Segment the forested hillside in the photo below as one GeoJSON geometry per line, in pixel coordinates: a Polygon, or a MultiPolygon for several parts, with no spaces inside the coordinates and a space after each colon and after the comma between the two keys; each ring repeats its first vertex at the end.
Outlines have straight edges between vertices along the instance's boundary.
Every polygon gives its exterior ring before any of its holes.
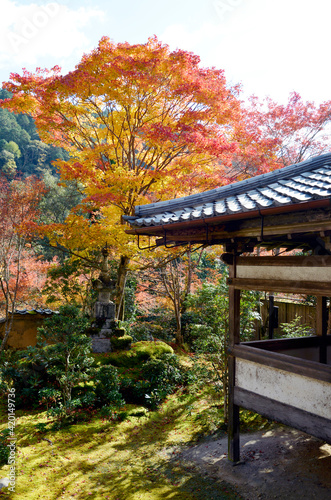
{"type": "MultiPolygon", "coordinates": [[[[40,177],[47,171],[55,174],[55,169],[51,162],[58,159],[66,159],[68,156],[64,149],[43,143],[39,137],[33,118],[25,114],[16,114],[5,109],[0,109],[0,171],[8,177],[12,178],[17,175],[24,176],[34,174],[40,177]]],[[[12,95],[6,90],[0,89],[0,99],[6,99],[12,95]]]]}

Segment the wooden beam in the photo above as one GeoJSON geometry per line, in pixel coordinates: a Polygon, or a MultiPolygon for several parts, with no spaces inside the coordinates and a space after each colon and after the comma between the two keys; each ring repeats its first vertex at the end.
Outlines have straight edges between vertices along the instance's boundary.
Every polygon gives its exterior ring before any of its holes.
{"type": "Polygon", "coordinates": [[[331,282],[331,255],[309,255],[309,256],[267,257],[239,257],[237,260],[237,270],[236,277],[241,279],[282,280],[286,281],[290,278],[292,282],[310,282],[312,281],[331,282]]]}
{"type": "Polygon", "coordinates": [[[271,419],[293,427],[323,440],[331,444],[331,420],[312,414],[308,412],[288,405],[237,387],[236,386],[234,399],[236,404],[246,409],[254,411],[271,419]]]}
{"type": "MultiPolygon", "coordinates": [[[[331,231],[331,222],[328,220],[316,224],[315,222],[304,224],[296,224],[292,226],[289,224],[264,226],[263,235],[263,239],[270,237],[281,237],[286,242],[290,233],[291,241],[297,234],[301,234],[313,233],[319,235],[321,230],[325,231],[331,231]]],[[[248,238],[252,237],[260,239],[262,242],[260,225],[257,227],[250,227],[246,228],[244,221],[240,224],[237,224],[232,230],[228,229],[224,229],[224,224],[219,229],[217,226],[209,228],[209,238],[211,241],[216,240],[228,240],[235,237],[248,238]]],[[[192,231],[186,230],[184,233],[184,228],[176,230],[170,224],[167,233],[167,241],[175,241],[190,242],[191,240],[207,242],[205,227],[198,231],[195,226],[192,231]]],[[[142,234],[158,236],[163,236],[163,232],[157,227],[149,227],[137,232],[142,234]]],[[[135,231],[127,231],[128,234],[135,234],[135,231]]]]}
{"type": "Polygon", "coordinates": [[[255,256],[247,257],[237,257],[237,266],[260,266],[303,267],[313,268],[318,267],[331,267],[331,255],[309,255],[307,256],[275,256],[253,257],[255,256]]]}
{"type": "Polygon", "coordinates": [[[331,282],[311,281],[304,281],[300,282],[296,280],[287,280],[289,281],[281,280],[261,279],[241,278],[228,278],[228,284],[239,290],[271,291],[277,292],[306,294],[320,296],[318,295],[327,296],[331,296],[331,282]]]}
{"type": "Polygon", "coordinates": [[[282,370],[326,382],[331,383],[331,367],[320,363],[290,356],[283,353],[273,352],[262,349],[240,344],[234,347],[231,354],[237,358],[241,358],[250,361],[282,370]]]}
{"type": "MultiPolygon", "coordinates": [[[[243,342],[239,346],[245,346],[254,347],[265,350],[270,351],[276,351],[290,349],[316,347],[320,346],[321,338],[317,335],[309,336],[293,338],[286,338],[267,340],[258,340],[243,342]]],[[[331,334],[327,338],[328,345],[331,345],[331,334]]]]}
{"type": "MultiPolygon", "coordinates": [[[[208,221],[208,235],[211,240],[217,239],[228,240],[232,238],[247,237],[261,238],[261,218],[259,214],[254,215],[246,213],[234,217],[230,215],[201,220],[191,220],[184,222],[169,224],[162,226],[151,226],[127,230],[128,234],[147,234],[163,237],[165,227],[167,234],[167,240],[172,241],[206,241],[206,229],[205,222],[208,221]]],[[[270,237],[281,236],[285,242],[289,233],[292,239],[297,235],[301,233],[308,236],[307,233],[319,235],[322,232],[326,234],[331,231],[331,213],[330,209],[316,209],[318,210],[304,211],[291,213],[267,215],[264,217],[263,232],[263,239],[270,237]]]]}

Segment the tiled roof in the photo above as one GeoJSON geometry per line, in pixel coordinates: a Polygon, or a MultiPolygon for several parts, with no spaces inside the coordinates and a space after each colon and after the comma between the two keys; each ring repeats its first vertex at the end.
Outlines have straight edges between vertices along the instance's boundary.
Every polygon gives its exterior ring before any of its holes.
{"type": "Polygon", "coordinates": [[[252,211],[282,206],[287,206],[331,197],[331,154],[325,154],[306,161],[229,185],[186,197],[135,207],[135,217],[124,217],[133,228],[152,226],[168,225],[173,223],[234,214],[247,214],[252,211]]]}
{"type": "MultiPolygon", "coordinates": [[[[58,314],[58,311],[54,311],[46,308],[47,309],[31,309],[27,310],[27,309],[20,310],[16,309],[14,312],[15,315],[33,315],[37,314],[46,315],[58,314]]],[[[0,318],[0,323],[4,323],[6,322],[6,318],[0,318]]]]}

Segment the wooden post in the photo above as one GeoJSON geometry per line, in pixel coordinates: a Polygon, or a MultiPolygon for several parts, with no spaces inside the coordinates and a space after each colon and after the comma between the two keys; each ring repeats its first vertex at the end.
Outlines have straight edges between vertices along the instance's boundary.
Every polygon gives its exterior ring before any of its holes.
{"type": "MultiPolygon", "coordinates": [[[[240,439],[239,432],[240,428],[239,413],[239,407],[234,402],[235,370],[235,359],[231,351],[228,358],[229,375],[229,409],[228,432],[228,459],[234,463],[238,463],[240,460],[240,439]]],[[[230,351],[236,343],[237,345],[240,341],[240,290],[236,290],[232,284],[231,286],[231,278],[236,278],[236,258],[234,254],[232,265],[229,266],[229,277],[230,281],[229,288],[229,345],[230,351]]]]}
{"type": "Polygon", "coordinates": [[[268,337],[269,339],[273,339],[274,335],[274,295],[271,293],[269,293],[269,333],[268,337]]]}
{"type": "Polygon", "coordinates": [[[327,364],[327,344],[326,339],[328,324],[328,317],[327,302],[327,298],[323,296],[317,296],[316,313],[316,331],[317,335],[321,336],[320,353],[320,363],[327,364]]]}

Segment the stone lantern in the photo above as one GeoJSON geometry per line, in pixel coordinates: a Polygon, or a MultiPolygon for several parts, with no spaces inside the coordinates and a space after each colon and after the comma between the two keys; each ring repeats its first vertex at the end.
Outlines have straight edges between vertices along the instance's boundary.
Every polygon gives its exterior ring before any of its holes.
{"type": "Polygon", "coordinates": [[[109,251],[106,245],[102,250],[103,260],[102,258],[101,272],[98,279],[94,283],[94,287],[98,292],[98,298],[94,306],[94,314],[97,326],[100,326],[100,331],[96,334],[92,336],[92,347],[94,352],[108,352],[111,350],[110,341],[115,322],[115,305],[111,298],[112,293],[115,288],[116,284],[115,280],[110,279],[109,267],[108,262],[109,251]]]}
{"type": "Polygon", "coordinates": [[[94,307],[94,313],[97,323],[99,323],[103,320],[115,320],[115,304],[111,300],[111,294],[114,289],[116,284],[115,280],[111,280],[110,278],[108,260],[109,251],[106,245],[102,250],[102,254],[103,258],[101,268],[101,272],[98,279],[95,281],[94,286],[97,291],[98,289],[98,299],[94,307]]]}

